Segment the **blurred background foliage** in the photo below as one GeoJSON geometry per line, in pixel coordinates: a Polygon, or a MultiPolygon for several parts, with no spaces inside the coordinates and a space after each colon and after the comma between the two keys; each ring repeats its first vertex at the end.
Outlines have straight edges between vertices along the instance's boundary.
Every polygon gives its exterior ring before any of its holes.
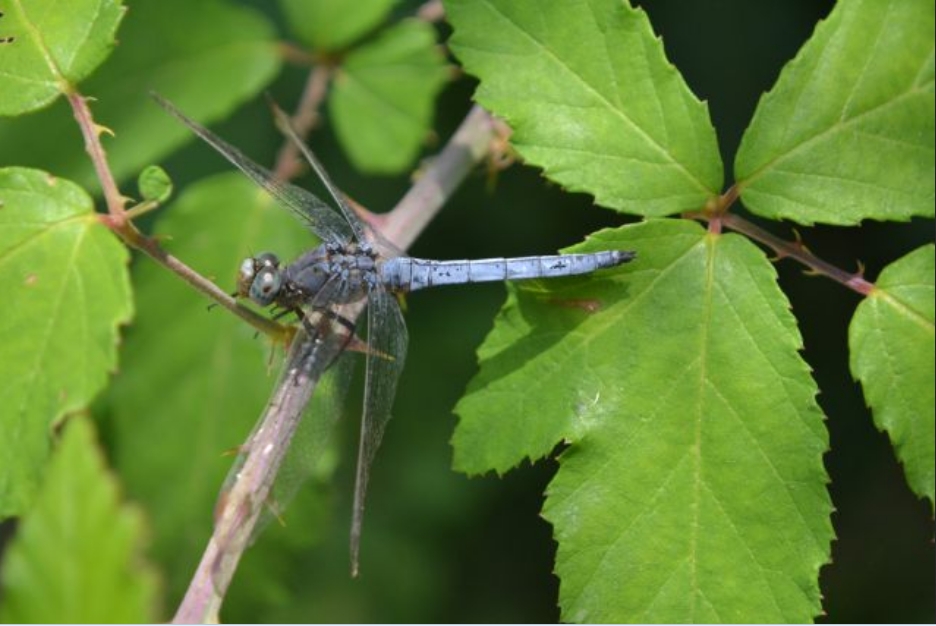
{"type": "MultiPolygon", "coordinates": [[[[551,573],[555,547],[548,524],[539,517],[543,490],[555,469],[553,461],[523,466],[502,477],[467,478],[451,471],[450,439],[455,422],[452,409],[476,369],[475,353],[505,296],[500,284],[430,291],[410,296],[406,316],[411,338],[408,362],[400,383],[394,414],[372,472],[362,551],[362,575],[355,581],[348,574],[348,541],[359,396],[350,398],[338,439],[339,460],[333,481],[304,488],[288,512],[286,527],[272,524],[245,557],[221,615],[227,622],[552,622],[558,619],[556,578],[551,573]]],[[[847,372],[847,323],[860,297],[826,280],[807,276],[789,261],[776,265],[804,336],[806,359],[814,369],[831,436],[831,451],[826,457],[836,511],[833,562],[821,571],[826,621],[834,622],[936,622],[933,524],[928,505],[911,495],[886,437],[875,430],[860,389],[847,372]]],[[[750,3],[743,0],[641,1],[673,62],[698,97],[707,100],[728,167],[759,98],[831,8],[829,1],[793,0],[782,3],[750,3]]],[[[565,193],[530,168],[517,165],[492,177],[478,169],[409,251],[426,258],[469,258],[553,253],[599,228],[622,223],[620,215],[594,206],[586,195],[565,193]]],[[[933,238],[932,220],[915,220],[908,223],[868,223],[859,228],[814,227],[802,233],[804,242],[819,256],[850,271],[861,260],[871,281],[886,263],[933,238]]],[[[327,109],[309,141],[338,184],[360,203],[376,211],[391,207],[411,184],[407,175],[377,177],[354,171],[339,148],[327,109]]],[[[261,98],[255,98],[212,129],[262,163],[272,163],[280,143],[261,98]]],[[[447,85],[435,105],[435,142],[423,151],[428,157],[449,137],[470,107],[474,82],[465,76],[447,85]]],[[[209,174],[228,170],[193,142],[162,162],[179,190],[209,174]]],[[[186,555],[186,570],[171,548],[150,555],[158,563],[175,563],[165,572],[164,619],[176,608],[199,555],[186,555]]],[[[307,70],[286,64],[268,90],[288,110],[298,102],[307,70]]],[[[291,32],[273,3],[254,0],[242,3],[266,15],[281,33],[291,32]]],[[[206,538],[210,530],[210,510],[193,511],[190,523],[206,538]]],[[[420,3],[403,1],[393,9],[395,15],[411,15],[420,3]]],[[[102,436],[113,447],[121,444],[105,417],[102,436]]],[[[120,45],[159,48],[160,41],[125,41],[120,45]]],[[[794,231],[766,224],[773,232],[790,239],[794,231]]],[[[263,358],[257,358],[257,376],[265,372],[263,358]]],[[[448,36],[448,26],[440,24],[440,38],[448,36]]]]}

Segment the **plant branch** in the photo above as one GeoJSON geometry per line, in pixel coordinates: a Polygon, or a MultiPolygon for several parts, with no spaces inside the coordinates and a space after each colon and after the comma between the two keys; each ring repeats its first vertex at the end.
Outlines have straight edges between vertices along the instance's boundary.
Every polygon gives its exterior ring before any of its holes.
{"type": "Polygon", "coordinates": [[[343,350],[348,331],[334,324],[335,332],[326,334],[324,340],[311,339],[302,328],[298,331],[287,356],[282,375],[265,409],[261,420],[248,439],[244,449],[246,455],[229,490],[222,492],[216,511],[214,531],[184,598],[174,618],[173,623],[217,623],[222,602],[243,551],[247,548],[270,494],[275,478],[307,404],[322,375],[343,350]]]}
{"type": "Polygon", "coordinates": [[[457,187],[474,167],[484,159],[496,137],[496,128],[493,118],[481,106],[474,105],[449,141],[390,213],[372,216],[377,230],[388,240],[402,250],[407,249],[438,212],[457,187]]]}
{"type": "MultiPolygon", "coordinates": [[[[323,62],[315,65],[311,70],[298,106],[291,120],[293,127],[300,138],[305,139],[310,131],[318,124],[320,117],[319,110],[326,95],[333,69],[330,64],[323,62]]],[[[278,180],[287,181],[292,179],[300,174],[304,166],[300,158],[298,149],[293,142],[286,140],[278,153],[273,173],[278,180]]]]}
{"type": "MultiPolygon", "coordinates": [[[[233,484],[219,499],[214,531],[184,598],[174,618],[174,623],[194,623],[217,622],[220,608],[239,561],[254,532],[282,462],[303,412],[325,367],[317,364],[314,370],[301,366],[313,358],[328,364],[344,349],[351,338],[338,332],[328,333],[322,342],[311,342],[301,329],[293,341],[284,371],[256,428],[245,445],[246,454],[233,484]]],[[[478,107],[474,107],[441,152],[392,211],[382,217],[383,236],[402,250],[408,247],[476,164],[482,160],[496,133],[490,116],[478,107]]],[[[354,321],[363,309],[364,302],[344,308],[340,313],[342,318],[354,321]]]]}
{"type": "Polygon", "coordinates": [[[816,256],[800,241],[786,241],[738,215],[728,211],[730,207],[739,197],[737,186],[733,186],[712,205],[702,212],[687,214],[687,217],[702,219],[708,222],[710,232],[716,233],[721,232],[721,227],[725,226],[767,246],[775,252],[778,259],[790,258],[809,268],[813,273],[827,277],[862,295],[868,295],[874,288],[873,283],[865,280],[861,270],[855,273],[847,272],[816,256]]]}
{"type": "Polygon", "coordinates": [[[426,0],[416,11],[415,16],[419,19],[432,23],[440,22],[445,19],[445,10],[441,0],[426,0]]]}
{"type": "MultiPolygon", "coordinates": [[[[122,196],[107,162],[106,154],[100,141],[100,134],[104,132],[113,133],[108,129],[95,123],[88,104],[88,99],[76,91],[69,91],[67,97],[84,138],[85,148],[90,157],[102,189],[109,216],[115,229],[123,229],[127,221],[124,210],[126,198],[122,196]]],[[[138,232],[131,224],[129,228],[139,237],[138,232]]]]}
{"type": "Polygon", "coordinates": [[[70,91],[67,97],[83,136],[86,150],[90,157],[102,189],[108,213],[100,220],[128,245],[143,252],[158,263],[173,272],[190,285],[242,319],[258,330],[276,339],[284,341],[292,337],[293,330],[268,319],[241,304],[211,281],[164,250],[156,239],[143,235],[135,226],[130,218],[134,213],[125,209],[127,199],[120,192],[107,161],[106,153],[100,141],[100,133],[109,131],[95,123],[86,98],[76,91],[70,91]]]}

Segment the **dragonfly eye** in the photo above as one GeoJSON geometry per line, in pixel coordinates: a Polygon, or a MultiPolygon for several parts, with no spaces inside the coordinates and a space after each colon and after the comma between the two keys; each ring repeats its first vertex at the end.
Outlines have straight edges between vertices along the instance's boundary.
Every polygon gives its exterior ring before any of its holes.
{"type": "Polygon", "coordinates": [[[256,303],[261,306],[268,306],[274,301],[282,286],[282,277],[278,268],[264,265],[257,272],[250,286],[249,293],[250,298],[256,303]]]}
{"type": "Polygon", "coordinates": [[[277,268],[280,266],[280,262],[278,258],[275,254],[269,252],[265,252],[258,255],[253,259],[255,266],[267,268],[277,268]]]}

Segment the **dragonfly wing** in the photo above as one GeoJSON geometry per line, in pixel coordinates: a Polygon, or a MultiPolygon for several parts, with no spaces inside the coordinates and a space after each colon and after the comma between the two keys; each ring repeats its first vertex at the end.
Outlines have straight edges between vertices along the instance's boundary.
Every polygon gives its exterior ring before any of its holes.
{"type": "Polygon", "coordinates": [[[322,240],[329,243],[347,243],[358,233],[350,227],[348,222],[329,205],[309,192],[293,185],[277,180],[269,170],[255,163],[237,149],[185,115],[171,103],[156,94],[152,94],[157,103],[187,126],[193,132],[210,145],[236,167],[288,209],[322,240]]]}
{"type": "Polygon", "coordinates": [[[322,461],[343,408],[349,384],[353,374],[355,360],[344,353],[322,377],[298,427],[273,486],[271,500],[269,504],[273,514],[265,516],[254,532],[255,538],[272,516],[280,517],[295,496],[299,488],[323,468],[322,461]]]}
{"type": "Polygon", "coordinates": [[[390,418],[398,380],[403,368],[408,344],[408,335],[399,305],[396,299],[381,286],[376,286],[368,297],[367,351],[363,410],[356,475],[351,533],[351,553],[352,575],[356,575],[358,570],[360,540],[365,498],[371,465],[381,441],[386,424],[390,418]]]}
{"type": "Polygon", "coordinates": [[[353,233],[356,240],[361,242],[366,241],[363,224],[356,214],[348,205],[343,194],[333,182],[325,169],[311,150],[302,140],[296,132],[289,117],[269,98],[273,114],[279,128],[301,153],[322,182],[328,192],[339,208],[342,216],[353,233]]]}
{"type": "Polygon", "coordinates": [[[215,511],[214,547],[216,552],[212,568],[212,576],[218,589],[225,589],[233,570],[233,565],[256,534],[258,521],[262,521],[263,508],[270,503],[278,473],[300,426],[312,389],[310,385],[321,377],[339,355],[344,346],[334,338],[322,340],[303,336],[303,340],[294,342],[283,370],[261,420],[254,428],[235,462],[221,491],[215,511]]]}

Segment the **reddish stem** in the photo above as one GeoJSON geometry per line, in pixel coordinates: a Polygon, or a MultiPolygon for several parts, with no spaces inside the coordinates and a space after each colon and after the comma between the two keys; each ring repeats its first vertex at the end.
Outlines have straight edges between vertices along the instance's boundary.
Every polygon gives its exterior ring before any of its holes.
{"type": "Polygon", "coordinates": [[[126,199],[120,192],[107,161],[106,153],[100,141],[100,134],[104,129],[95,123],[86,98],[74,90],[66,94],[85,141],[85,147],[91,159],[101,185],[108,211],[100,220],[128,245],[143,252],[158,263],[176,274],[193,287],[262,332],[276,339],[285,340],[292,336],[292,331],[243,306],[212,282],[161,248],[157,240],[143,235],[128,217],[125,207],[126,199]]]}
{"type": "Polygon", "coordinates": [[[729,212],[729,208],[736,202],[739,196],[738,185],[734,185],[702,212],[686,214],[687,216],[707,221],[709,232],[720,233],[723,226],[727,227],[765,245],[774,251],[778,259],[790,258],[809,268],[815,274],[825,276],[862,295],[868,295],[874,288],[874,284],[864,279],[862,272],[852,273],[845,271],[818,257],[799,241],[787,241],[777,236],[736,214],[729,212]]]}

